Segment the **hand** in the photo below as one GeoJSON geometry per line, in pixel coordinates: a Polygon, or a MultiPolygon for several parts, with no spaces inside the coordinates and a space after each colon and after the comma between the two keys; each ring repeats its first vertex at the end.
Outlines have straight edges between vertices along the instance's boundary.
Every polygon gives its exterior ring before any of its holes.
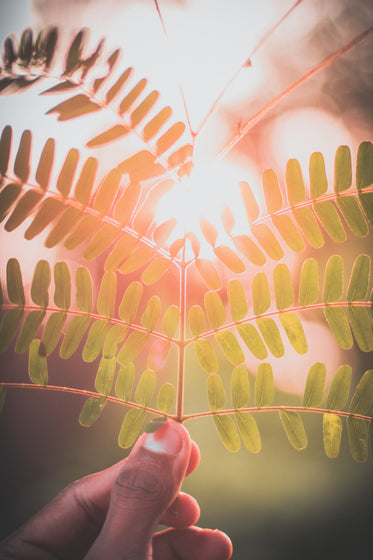
{"type": "Polygon", "coordinates": [[[73,483],[66,488],[49,504],[0,544],[0,560],[75,560],[79,559],[90,560],[228,560],[232,553],[232,546],[228,537],[222,532],[193,527],[199,516],[199,505],[192,496],[179,492],[184,477],[197,467],[199,460],[199,450],[184,427],[174,422],[167,422],[154,433],[141,435],[128,458],[99,473],[88,476],[73,483]],[[159,533],[153,533],[159,523],[171,527],[159,533]]]}

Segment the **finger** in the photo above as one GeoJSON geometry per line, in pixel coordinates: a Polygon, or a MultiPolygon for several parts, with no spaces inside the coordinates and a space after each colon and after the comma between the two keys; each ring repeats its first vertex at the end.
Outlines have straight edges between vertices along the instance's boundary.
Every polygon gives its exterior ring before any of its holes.
{"type": "Polygon", "coordinates": [[[200,459],[200,451],[198,445],[192,439],[191,444],[192,444],[191,448],[191,451],[188,465],[185,476],[186,476],[192,473],[197,467],[199,463],[200,459]]]}
{"type": "Polygon", "coordinates": [[[201,529],[197,527],[191,527],[186,529],[168,529],[154,535],[153,542],[153,560],[192,560],[229,560],[232,555],[232,544],[228,536],[220,531],[215,531],[208,529],[201,529]]]}
{"type": "Polygon", "coordinates": [[[161,524],[180,529],[189,527],[195,524],[198,520],[200,513],[200,509],[197,501],[191,496],[180,491],[179,493],[174,501],[162,516],[160,520],[161,524]]]}
{"type": "Polygon", "coordinates": [[[162,516],[176,497],[188,467],[192,448],[190,436],[182,425],[169,421],[162,425],[156,432],[144,435],[138,440],[126,462],[122,466],[113,484],[109,508],[103,528],[85,559],[90,560],[109,557],[113,560],[122,558],[143,559],[149,555],[153,533],[162,516]]]}

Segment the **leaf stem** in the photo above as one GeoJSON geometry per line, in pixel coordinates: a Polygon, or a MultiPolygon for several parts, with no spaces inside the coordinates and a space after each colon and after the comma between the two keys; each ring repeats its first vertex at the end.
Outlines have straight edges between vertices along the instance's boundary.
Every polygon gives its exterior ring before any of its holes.
{"type": "Polygon", "coordinates": [[[180,268],[180,290],[179,294],[180,316],[180,329],[179,342],[178,365],[177,387],[176,402],[176,420],[180,421],[183,415],[183,411],[185,372],[185,346],[186,348],[185,339],[186,315],[186,281],[187,267],[185,262],[186,252],[186,237],[184,237],[184,243],[182,257],[182,262],[180,268]]]}

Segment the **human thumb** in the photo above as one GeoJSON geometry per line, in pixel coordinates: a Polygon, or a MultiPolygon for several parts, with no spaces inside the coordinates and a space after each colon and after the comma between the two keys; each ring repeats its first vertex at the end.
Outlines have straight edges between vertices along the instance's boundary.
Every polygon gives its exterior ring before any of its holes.
{"type": "Polygon", "coordinates": [[[115,480],[112,488],[110,503],[105,522],[100,533],[84,560],[93,560],[105,558],[112,560],[120,559],[143,560],[152,558],[151,545],[153,533],[162,515],[174,500],[179,490],[188,466],[191,449],[191,441],[187,430],[180,424],[169,421],[162,425],[156,432],[142,435],[138,440],[128,458],[124,463],[115,480]]]}

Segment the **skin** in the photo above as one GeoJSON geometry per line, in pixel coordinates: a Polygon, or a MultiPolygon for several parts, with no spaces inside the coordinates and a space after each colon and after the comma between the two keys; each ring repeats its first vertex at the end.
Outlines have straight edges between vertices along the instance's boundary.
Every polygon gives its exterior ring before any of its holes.
{"type": "Polygon", "coordinates": [[[183,479],[197,467],[199,460],[199,450],[184,427],[174,422],[167,422],[153,434],[143,434],[136,443],[128,457],[104,471],[88,476],[69,485],[49,504],[0,544],[0,560],[148,560],[228,560],[232,554],[231,541],[223,532],[195,527],[200,512],[198,504],[193,497],[180,491],[183,479]],[[170,527],[164,531],[156,533],[156,527],[160,524],[170,527]]]}

